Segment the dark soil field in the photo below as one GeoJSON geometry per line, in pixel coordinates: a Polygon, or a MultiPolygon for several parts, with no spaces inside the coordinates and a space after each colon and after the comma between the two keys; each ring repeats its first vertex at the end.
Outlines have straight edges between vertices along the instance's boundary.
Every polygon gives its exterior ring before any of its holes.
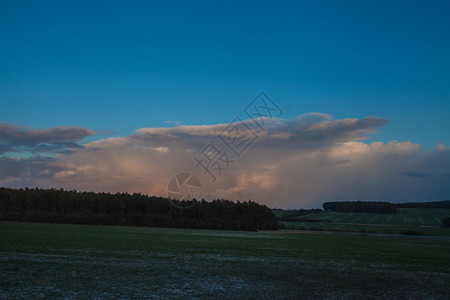
{"type": "Polygon", "coordinates": [[[243,232],[199,230],[41,224],[0,222],[0,299],[74,298],[79,299],[105,298],[192,299],[257,299],[445,299],[450,299],[450,239],[434,239],[355,235],[269,232],[243,232]]]}

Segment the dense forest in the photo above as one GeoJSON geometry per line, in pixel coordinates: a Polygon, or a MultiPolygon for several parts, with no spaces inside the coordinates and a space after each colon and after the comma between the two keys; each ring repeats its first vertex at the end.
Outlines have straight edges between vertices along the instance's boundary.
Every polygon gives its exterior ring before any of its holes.
{"type": "Polygon", "coordinates": [[[61,189],[22,189],[0,188],[0,220],[32,222],[108,225],[190,228],[214,229],[249,230],[278,229],[278,225],[274,215],[268,207],[251,201],[243,202],[236,202],[220,199],[209,202],[203,200],[179,201],[167,198],[137,194],[119,193],[113,194],[107,193],[79,192],[74,190],[68,191],[61,189]],[[189,209],[181,209],[176,205],[190,207],[189,209]]]}
{"type": "Polygon", "coordinates": [[[397,210],[396,205],[388,202],[374,202],[352,201],[343,201],[341,202],[327,202],[323,203],[323,208],[325,211],[344,212],[351,212],[372,213],[377,213],[396,214],[397,210]]]}

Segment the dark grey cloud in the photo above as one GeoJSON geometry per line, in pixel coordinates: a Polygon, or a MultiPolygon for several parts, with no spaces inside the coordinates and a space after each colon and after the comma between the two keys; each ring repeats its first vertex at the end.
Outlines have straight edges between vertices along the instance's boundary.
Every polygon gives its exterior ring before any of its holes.
{"type": "Polygon", "coordinates": [[[268,127],[268,139],[262,139],[261,143],[265,146],[278,146],[272,142],[277,138],[284,146],[291,147],[323,146],[325,144],[365,139],[367,135],[374,132],[374,129],[384,126],[388,121],[385,119],[377,117],[368,117],[361,119],[348,119],[327,121],[317,117],[312,120],[307,116],[308,122],[301,118],[294,121],[287,122],[286,124],[275,124],[268,127]]]}
{"type": "Polygon", "coordinates": [[[67,170],[67,166],[63,164],[53,157],[47,157],[38,155],[34,157],[17,159],[19,158],[0,157],[0,181],[8,182],[21,181],[31,181],[38,182],[44,180],[52,179],[56,173],[67,170]]]}
{"type": "Polygon", "coordinates": [[[406,171],[402,172],[403,175],[413,177],[419,178],[428,177],[429,175],[425,173],[418,172],[412,171],[406,171]]]}
{"type": "Polygon", "coordinates": [[[95,134],[96,133],[86,128],[74,126],[64,127],[59,126],[46,129],[34,129],[17,125],[5,123],[0,123],[0,153],[10,152],[22,152],[26,151],[35,153],[44,152],[56,152],[65,151],[69,149],[74,149],[82,147],[77,143],[84,138],[95,134]]]}
{"type": "MultiPolygon", "coordinates": [[[[248,137],[257,136],[257,140],[251,147],[274,148],[299,148],[319,146],[329,143],[359,140],[364,139],[377,128],[384,126],[388,121],[385,119],[377,117],[369,117],[361,119],[348,119],[327,121],[330,117],[329,115],[314,113],[300,116],[294,120],[286,120],[274,119],[266,122],[266,126],[264,130],[260,128],[251,120],[241,121],[251,130],[246,134],[248,137]]],[[[134,139],[136,143],[141,143],[159,147],[177,148],[182,145],[185,148],[190,149],[199,150],[211,140],[224,133],[230,124],[218,124],[216,125],[203,125],[181,126],[169,128],[147,128],[139,129],[137,134],[130,136],[129,139],[134,139]]]]}

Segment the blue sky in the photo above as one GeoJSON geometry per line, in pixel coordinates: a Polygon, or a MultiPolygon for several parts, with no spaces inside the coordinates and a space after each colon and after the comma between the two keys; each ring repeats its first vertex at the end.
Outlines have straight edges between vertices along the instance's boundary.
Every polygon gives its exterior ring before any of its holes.
{"type": "Polygon", "coordinates": [[[197,153],[235,117],[244,117],[244,108],[263,90],[284,110],[283,121],[272,123],[248,156],[243,158],[214,186],[203,182],[211,197],[228,197],[239,200],[251,199],[279,207],[318,207],[323,200],[359,200],[420,201],[449,199],[450,195],[450,27],[450,1],[224,1],[0,1],[0,185],[15,187],[33,186],[116,192],[139,192],[162,195],[170,177],[180,171],[201,172],[193,167],[192,153],[197,153]]]}
{"type": "Polygon", "coordinates": [[[380,116],[390,121],[376,138],[380,140],[410,140],[432,148],[440,141],[450,145],[450,124],[450,39],[448,33],[450,26],[450,4],[445,1],[374,1],[370,3],[361,1],[308,1],[259,1],[255,2],[229,1],[215,4],[209,1],[161,2],[141,1],[64,1],[3,1],[0,5],[0,95],[3,108],[0,113],[0,120],[40,128],[75,125],[112,132],[116,135],[128,134],[141,127],[168,127],[165,121],[176,120],[183,124],[212,124],[230,122],[260,90],[264,90],[283,107],[287,118],[310,112],[328,113],[337,118],[380,116]]]}

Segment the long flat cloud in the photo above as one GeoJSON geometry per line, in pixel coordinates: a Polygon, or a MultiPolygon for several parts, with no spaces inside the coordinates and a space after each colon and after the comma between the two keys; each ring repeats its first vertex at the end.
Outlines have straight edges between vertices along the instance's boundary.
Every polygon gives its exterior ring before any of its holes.
{"type": "Polygon", "coordinates": [[[327,114],[311,113],[291,120],[275,119],[266,122],[266,127],[263,131],[249,120],[235,123],[248,129],[237,141],[242,144],[255,137],[239,156],[218,136],[233,132],[227,124],[179,126],[168,128],[139,128],[134,135],[99,140],[79,145],[79,140],[95,133],[85,128],[53,128],[41,131],[25,130],[19,126],[0,129],[0,136],[6,136],[7,145],[19,151],[19,144],[36,149],[40,144],[52,145],[57,148],[71,148],[71,152],[54,151],[54,159],[37,155],[24,159],[2,156],[0,162],[0,184],[15,187],[27,186],[61,187],[72,189],[117,192],[139,192],[150,194],[165,195],[168,182],[172,176],[180,172],[191,172],[201,180],[203,188],[203,197],[210,199],[220,197],[235,200],[253,200],[272,206],[291,208],[310,207],[320,207],[322,202],[333,200],[361,200],[412,201],[440,200],[450,198],[450,150],[444,146],[432,151],[422,151],[419,145],[408,141],[383,143],[366,140],[388,121],[377,117],[334,120],[327,114]],[[220,174],[213,168],[215,180],[196,162],[204,155],[213,153],[204,150],[212,143],[228,160],[220,174]]]}
{"type": "Polygon", "coordinates": [[[60,126],[47,129],[34,129],[7,123],[0,123],[0,153],[11,152],[21,152],[25,151],[36,152],[55,152],[75,148],[79,148],[80,146],[77,142],[81,141],[84,138],[95,134],[95,132],[85,128],[73,126],[71,127],[62,127],[60,126]]]}

